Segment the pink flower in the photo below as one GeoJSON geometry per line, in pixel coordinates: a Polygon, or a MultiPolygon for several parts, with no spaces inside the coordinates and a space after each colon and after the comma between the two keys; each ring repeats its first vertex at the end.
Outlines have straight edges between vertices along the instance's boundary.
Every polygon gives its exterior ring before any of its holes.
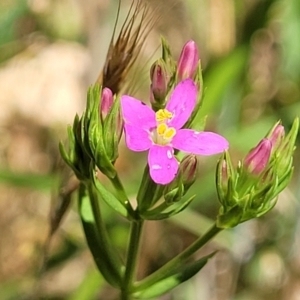
{"type": "Polygon", "coordinates": [[[161,109],[156,112],[142,102],[132,97],[125,95],[121,97],[121,104],[124,121],[125,135],[127,147],[133,151],[144,151],[149,150],[148,161],[150,175],[154,182],[165,185],[171,182],[175,177],[178,171],[179,163],[174,155],[174,148],[189,153],[201,155],[211,155],[223,152],[228,148],[228,143],[226,139],[219,135],[211,132],[198,132],[191,129],[182,129],[193,111],[196,104],[197,94],[197,87],[191,79],[186,79],[178,84],[173,91],[165,109],[161,109]]]}

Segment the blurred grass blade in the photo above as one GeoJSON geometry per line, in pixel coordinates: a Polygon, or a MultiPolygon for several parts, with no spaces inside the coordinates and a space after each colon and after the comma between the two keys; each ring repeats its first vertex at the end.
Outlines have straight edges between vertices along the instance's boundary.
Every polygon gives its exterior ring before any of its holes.
{"type": "Polygon", "coordinates": [[[53,175],[55,174],[45,175],[40,174],[24,173],[15,173],[9,170],[5,170],[3,169],[1,170],[0,171],[0,182],[7,183],[16,186],[21,187],[25,187],[34,189],[39,190],[51,190],[56,184],[58,180],[58,176],[53,175]]]}
{"type": "Polygon", "coordinates": [[[72,293],[67,299],[68,300],[87,300],[96,299],[97,295],[99,291],[103,286],[104,285],[104,281],[97,270],[93,269],[94,270],[89,271],[79,286],[72,293]]]}
{"type": "Polygon", "coordinates": [[[222,99],[223,94],[233,81],[239,79],[246,65],[248,57],[248,50],[245,46],[241,46],[235,49],[232,53],[217,63],[209,70],[204,75],[205,87],[209,87],[206,90],[204,87],[204,97],[202,106],[198,115],[196,117],[201,119],[219,106],[222,99]]]}

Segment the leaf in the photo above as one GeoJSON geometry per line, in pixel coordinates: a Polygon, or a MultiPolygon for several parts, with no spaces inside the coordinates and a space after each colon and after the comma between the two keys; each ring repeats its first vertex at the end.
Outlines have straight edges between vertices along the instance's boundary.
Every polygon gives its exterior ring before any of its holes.
{"type": "Polygon", "coordinates": [[[138,292],[134,293],[134,297],[138,299],[147,299],[157,297],[171,290],[192,277],[197,273],[205,266],[209,259],[213,257],[216,252],[214,252],[190,264],[181,267],[177,269],[173,272],[168,274],[167,276],[155,283],[138,292]]]}
{"type": "Polygon", "coordinates": [[[92,171],[93,175],[93,182],[102,199],[116,212],[126,218],[128,217],[128,212],[126,206],[120,201],[110,192],[107,190],[97,178],[95,172],[92,171]]]}
{"type": "Polygon", "coordinates": [[[149,211],[144,212],[142,215],[143,218],[147,220],[160,220],[164,219],[169,218],[179,213],[185,209],[192,201],[195,197],[195,195],[185,200],[173,204],[168,206],[165,202],[160,205],[154,209],[149,211]]]}
{"type": "MultiPolygon", "coordinates": [[[[79,210],[87,242],[96,264],[99,270],[105,279],[113,286],[119,288],[121,285],[121,272],[123,265],[120,259],[114,249],[109,240],[103,224],[97,224],[95,218],[91,203],[91,201],[98,201],[98,199],[91,200],[87,192],[87,189],[81,184],[79,191],[79,210]]],[[[101,217],[99,212],[98,216],[95,216],[99,219],[101,217]]]]}

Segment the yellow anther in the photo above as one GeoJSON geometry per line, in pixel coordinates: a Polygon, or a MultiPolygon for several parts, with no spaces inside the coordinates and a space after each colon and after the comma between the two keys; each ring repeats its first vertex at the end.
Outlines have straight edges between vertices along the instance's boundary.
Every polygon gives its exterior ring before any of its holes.
{"type": "Polygon", "coordinates": [[[168,128],[164,133],[164,138],[169,139],[173,138],[176,133],[176,130],[172,127],[168,128]]]}
{"type": "Polygon", "coordinates": [[[158,135],[163,136],[165,133],[167,129],[168,131],[168,126],[164,123],[162,123],[157,126],[157,131],[158,135]]]}
{"type": "Polygon", "coordinates": [[[173,114],[166,109],[161,109],[156,112],[156,120],[159,124],[160,123],[172,118],[173,114]]]}
{"type": "Polygon", "coordinates": [[[171,127],[168,127],[165,123],[162,123],[158,125],[156,131],[156,143],[158,144],[165,145],[169,143],[172,139],[175,136],[176,132],[175,128],[171,127]]]}

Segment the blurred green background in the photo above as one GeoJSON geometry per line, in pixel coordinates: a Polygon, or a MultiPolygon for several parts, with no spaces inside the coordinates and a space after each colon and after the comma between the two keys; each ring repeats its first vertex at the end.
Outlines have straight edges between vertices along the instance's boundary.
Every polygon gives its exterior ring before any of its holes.
{"type": "MultiPolygon", "coordinates": [[[[22,299],[66,299],[70,300],[117,299],[117,293],[105,283],[96,270],[84,239],[74,200],[59,229],[48,244],[49,218],[59,200],[58,195],[61,179],[72,175],[59,159],[58,142],[66,139],[66,125],[71,123],[76,112],[80,114],[84,108],[86,90],[96,79],[104,63],[116,16],[118,0],[1,0],[0,5],[0,264],[0,298],[5,300],[22,299]],[[40,271],[45,255],[48,263],[40,271]]],[[[300,112],[300,0],[144,0],[158,19],[148,36],[136,66],[140,73],[127,79],[135,88],[135,95],[147,101],[149,93],[149,67],[159,54],[160,35],[167,37],[176,58],[186,40],[193,39],[198,43],[204,72],[205,96],[201,116],[207,116],[207,129],[219,132],[230,141],[230,151],[236,162],[261,139],[279,118],[288,130],[293,120],[300,112]]],[[[262,218],[250,221],[222,234],[199,254],[207,253],[213,249],[219,249],[218,253],[198,275],[172,292],[158,299],[165,300],[266,300],[300,300],[300,230],[299,217],[300,155],[296,149],[294,178],[289,187],[282,193],[274,210],[262,218]]],[[[147,222],[142,248],[142,258],[139,264],[139,276],[144,276],[172,257],[205,231],[216,215],[219,207],[214,186],[214,174],[217,157],[206,158],[200,157],[199,179],[189,194],[197,193],[197,197],[189,209],[168,221],[157,223],[147,222]]],[[[122,142],[117,165],[129,194],[134,197],[145,162],[145,155],[128,152],[122,142]]],[[[126,246],[128,224],[104,206],[109,231],[120,251],[124,251],[126,246]]],[[[131,1],[123,0],[121,5],[120,24],[128,12],[131,1]]]]}

